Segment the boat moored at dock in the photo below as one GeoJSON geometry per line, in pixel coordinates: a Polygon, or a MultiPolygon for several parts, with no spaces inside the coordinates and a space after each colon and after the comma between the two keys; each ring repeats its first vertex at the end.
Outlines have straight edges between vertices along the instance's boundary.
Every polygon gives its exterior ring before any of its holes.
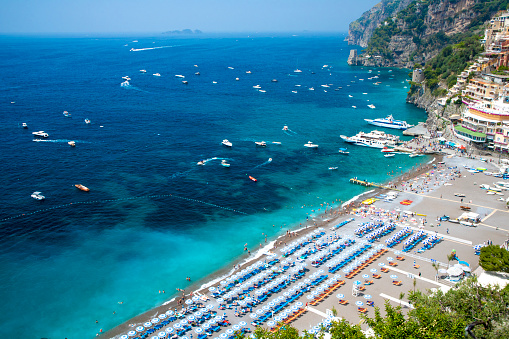
{"type": "Polygon", "coordinates": [[[395,129],[405,130],[413,126],[409,124],[405,121],[398,120],[394,120],[393,116],[391,115],[390,115],[385,118],[369,119],[363,119],[370,124],[377,126],[395,129]]]}

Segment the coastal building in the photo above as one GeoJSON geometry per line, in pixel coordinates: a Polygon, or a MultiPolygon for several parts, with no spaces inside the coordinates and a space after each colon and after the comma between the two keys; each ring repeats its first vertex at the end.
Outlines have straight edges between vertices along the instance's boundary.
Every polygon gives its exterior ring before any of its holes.
{"type": "Polygon", "coordinates": [[[486,100],[475,102],[463,102],[468,105],[466,109],[463,113],[461,123],[454,126],[454,131],[457,137],[467,141],[479,144],[487,143],[488,148],[499,149],[507,151],[507,147],[509,139],[509,96],[502,96],[495,100],[486,100]]]}
{"type": "Polygon", "coordinates": [[[412,81],[417,83],[421,83],[424,79],[424,73],[422,69],[418,68],[417,68],[413,70],[412,75],[412,81]]]}
{"type": "Polygon", "coordinates": [[[497,98],[499,92],[501,87],[499,84],[488,81],[477,79],[470,79],[468,84],[464,90],[462,90],[462,96],[467,97],[472,100],[481,101],[491,101],[497,98]]]}

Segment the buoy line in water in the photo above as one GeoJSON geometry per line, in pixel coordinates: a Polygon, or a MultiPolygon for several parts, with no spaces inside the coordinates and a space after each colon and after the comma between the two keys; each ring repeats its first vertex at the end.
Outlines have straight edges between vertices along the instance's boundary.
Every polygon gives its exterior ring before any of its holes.
{"type": "Polygon", "coordinates": [[[93,204],[125,201],[141,199],[150,198],[174,198],[194,202],[214,207],[244,215],[248,215],[247,213],[231,208],[222,206],[207,202],[196,199],[183,197],[172,194],[168,194],[164,195],[151,195],[135,197],[127,198],[113,199],[99,200],[79,202],[73,202],[65,204],[54,206],[48,208],[37,210],[32,212],[19,214],[6,218],[0,220],[0,222],[4,222],[10,220],[29,216],[53,210],[73,206],[71,205],[88,204],[93,204]]]}

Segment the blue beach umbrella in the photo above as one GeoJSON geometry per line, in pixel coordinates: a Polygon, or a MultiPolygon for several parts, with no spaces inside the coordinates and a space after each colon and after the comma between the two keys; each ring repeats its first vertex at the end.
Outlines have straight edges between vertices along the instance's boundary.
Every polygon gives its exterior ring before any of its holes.
{"type": "Polygon", "coordinates": [[[195,320],[195,316],[194,315],[190,315],[186,318],[190,321],[194,321],[195,320]]]}
{"type": "Polygon", "coordinates": [[[232,328],[235,332],[236,331],[240,330],[240,325],[236,324],[232,326],[232,328]]]}
{"type": "Polygon", "coordinates": [[[362,277],[366,279],[370,277],[369,276],[368,274],[364,274],[362,277]]]}
{"type": "Polygon", "coordinates": [[[232,334],[234,333],[234,330],[230,328],[231,329],[228,329],[225,331],[226,333],[231,335],[232,334]]]}
{"type": "Polygon", "coordinates": [[[276,325],[275,321],[271,320],[272,321],[268,321],[267,324],[268,327],[272,327],[276,325]]]}
{"type": "Polygon", "coordinates": [[[270,310],[270,306],[266,305],[265,305],[261,308],[265,311],[266,311],[270,310]]]}
{"type": "Polygon", "coordinates": [[[128,339],[128,335],[125,334],[121,336],[120,339],[128,339]]]}
{"type": "Polygon", "coordinates": [[[211,310],[214,308],[214,305],[210,304],[207,304],[205,308],[210,311],[211,310]]]}
{"type": "Polygon", "coordinates": [[[186,336],[182,336],[184,337],[181,337],[181,339],[190,339],[186,336]]]}
{"type": "Polygon", "coordinates": [[[174,328],[172,327],[167,327],[166,330],[167,333],[170,334],[174,332],[174,328]]]}
{"type": "Polygon", "coordinates": [[[188,305],[190,305],[194,302],[190,299],[189,299],[184,302],[188,305]]]}
{"type": "Polygon", "coordinates": [[[162,331],[158,333],[158,337],[161,338],[165,338],[167,337],[167,333],[164,331],[162,331]]]}
{"type": "Polygon", "coordinates": [[[255,319],[259,316],[255,313],[251,313],[250,316],[252,319],[255,319]]]}
{"type": "Polygon", "coordinates": [[[183,319],[179,322],[183,325],[185,325],[189,323],[190,322],[186,319],[183,319]]]}
{"type": "Polygon", "coordinates": [[[224,339],[228,338],[228,334],[226,333],[221,333],[219,337],[222,339],[224,339]]]}
{"type": "Polygon", "coordinates": [[[395,260],[391,257],[389,257],[386,259],[390,262],[394,261],[395,260]]]}
{"type": "Polygon", "coordinates": [[[153,318],[152,320],[151,318],[151,323],[156,324],[160,322],[160,319],[158,318],[153,318]]]}
{"type": "Polygon", "coordinates": [[[398,279],[398,276],[396,275],[391,275],[390,278],[393,279],[398,279]]]}
{"type": "Polygon", "coordinates": [[[227,285],[227,281],[224,280],[219,283],[222,285],[227,285]]]}
{"type": "Polygon", "coordinates": [[[265,293],[261,290],[257,290],[256,292],[255,290],[255,295],[262,295],[265,293]]]}
{"type": "Polygon", "coordinates": [[[203,329],[200,327],[198,327],[193,330],[198,334],[199,334],[203,333],[203,329]]]}
{"type": "Polygon", "coordinates": [[[370,298],[371,300],[372,296],[368,294],[363,296],[365,297],[364,298],[369,300],[370,298]]]}
{"type": "Polygon", "coordinates": [[[282,320],[281,317],[282,316],[276,316],[275,318],[274,316],[274,321],[279,322],[282,320]]]}
{"type": "Polygon", "coordinates": [[[268,307],[272,308],[273,307],[275,306],[275,302],[273,301],[272,301],[268,303],[268,307]]]}
{"type": "Polygon", "coordinates": [[[214,318],[212,318],[207,322],[211,325],[213,325],[217,323],[217,320],[214,318]]]}
{"type": "Polygon", "coordinates": [[[212,326],[208,323],[204,323],[202,326],[203,329],[206,330],[210,328],[212,326]]]}
{"type": "Polygon", "coordinates": [[[182,324],[178,323],[175,323],[173,326],[174,328],[178,330],[178,329],[182,328],[182,324]]]}
{"type": "Polygon", "coordinates": [[[209,291],[212,292],[216,291],[216,287],[213,286],[209,288],[209,291]]]}
{"type": "Polygon", "coordinates": [[[248,324],[244,321],[241,321],[241,323],[240,321],[238,325],[242,327],[242,326],[246,326],[248,324]]]}
{"type": "Polygon", "coordinates": [[[265,313],[266,312],[262,309],[258,309],[257,311],[256,309],[256,314],[260,315],[265,313]]]}
{"type": "Polygon", "coordinates": [[[219,298],[218,297],[217,302],[220,304],[224,303],[224,299],[223,298],[219,298]]]}
{"type": "Polygon", "coordinates": [[[149,322],[146,322],[142,325],[146,328],[150,328],[149,327],[153,326],[152,322],[148,321],[149,322]]]}
{"type": "Polygon", "coordinates": [[[373,273],[376,273],[377,271],[377,269],[376,268],[372,268],[370,271],[373,273]]]}
{"type": "Polygon", "coordinates": [[[307,299],[311,300],[315,298],[313,295],[307,295],[307,299]]]}
{"type": "Polygon", "coordinates": [[[139,332],[140,332],[144,331],[144,327],[142,326],[138,326],[137,328],[136,326],[136,331],[139,332]]]}
{"type": "Polygon", "coordinates": [[[379,265],[377,266],[383,267],[386,265],[382,262],[381,262],[377,264],[379,265]]]}
{"type": "Polygon", "coordinates": [[[299,303],[298,301],[295,305],[299,307],[303,306],[303,303],[299,301],[299,303]]]}
{"type": "Polygon", "coordinates": [[[345,297],[344,294],[337,294],[337,298],[339,299],[343,299],[345,297]]]}
{"type": "Polygon", "coordinates": [[[200,311],[198,311],[194,313],[194,317],[195,316],[198,318],[202,316],[204,314],[200,311]]]}
{"type": "Polygon", "coordinates": [[[361,301],[357,301],[356,304],[357,306],[361,307],[365,304],[361,301]]]}
{"type": "Polygon", "coordinates": [[[316,334],[316,331],[313,329],[311,329],[307,332],[310,334],[316,334]]]}
{"type": "Polygon", "coordinates": [[[361,282],[358,280],[356,280],[356,282],[355,280],[353,284],[359,286],[357,285],[361,285],[361,282]]]}

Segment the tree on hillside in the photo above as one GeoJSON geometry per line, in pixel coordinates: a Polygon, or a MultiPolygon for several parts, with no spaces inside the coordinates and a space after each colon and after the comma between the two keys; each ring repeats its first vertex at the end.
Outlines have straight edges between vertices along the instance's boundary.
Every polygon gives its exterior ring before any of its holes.
{"type": "Polygon", "coordinates": [[[481,248],[479,262],[482,268],[487,271],[491,271],[504,272],[509,273],[509,251],[506,250],[498,246],[492,245],[481,248]]]}

